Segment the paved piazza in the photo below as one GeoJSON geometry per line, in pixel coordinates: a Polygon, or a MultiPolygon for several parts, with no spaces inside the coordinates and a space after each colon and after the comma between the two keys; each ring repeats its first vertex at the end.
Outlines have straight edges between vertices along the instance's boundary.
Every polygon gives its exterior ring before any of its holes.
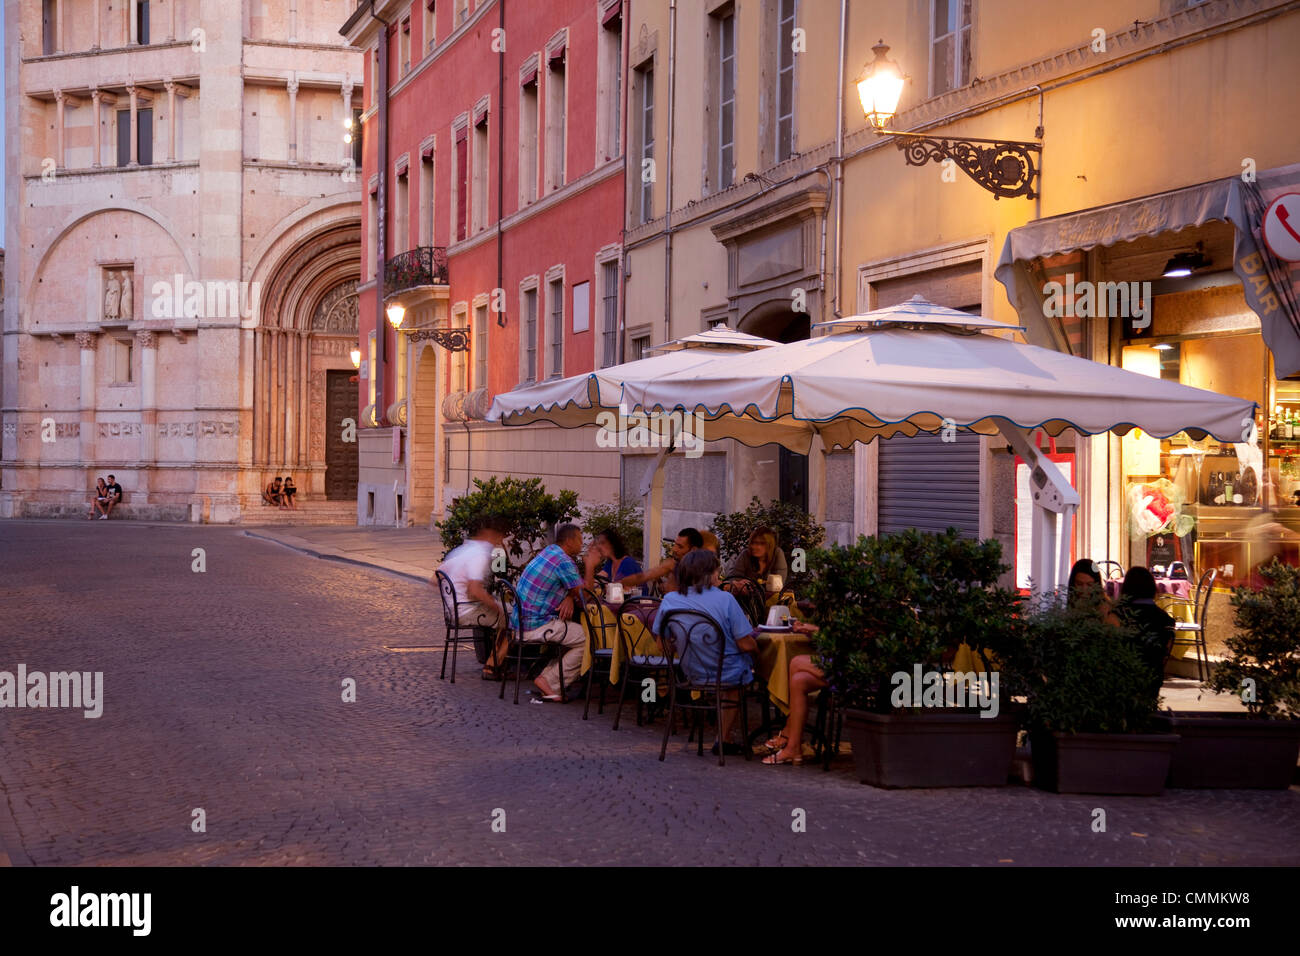
{"type": "Polygon", "coordinates": [[[1170,791],[1158,799],[1058,796],[1023,787],[890,792],[857,784],[846,758],[832,772],[697,758],[681,735],[660,764],[656,729],[626,726],[613,734],[611,712],[583,723],[577,705],[541,707],[497,701],[496,685],[481,682],[468,649],[457,685],[437,680],[438,653],[388,651],[385,646],[438,644],[443,636],[433,591],[403,578],[302,555],[231,528],[145,525],[132,522],[0,522],[0,671],[103,671],[104,715],[92,720],[73,710],[0,709],[0,849],[16,864],[960,864],[1269,864],[1300,864],[1300,792],[1170,791]],[[1108,833],[1091,832],[1094,807],[1107,810],[1108,833]],[[342,702],[341,681],[356,679],[356,703],[342,702]],[[194,807],[206,811],[206,833],[190,829],[194,807]],[[806,811],[806,833],[791,832],[794,809],[806,811]],[[194,548],[205,549],[206,571],[192,571],[194,548]],[[505,810],[506,832],[492,832],[496,809],[505,810]]]}

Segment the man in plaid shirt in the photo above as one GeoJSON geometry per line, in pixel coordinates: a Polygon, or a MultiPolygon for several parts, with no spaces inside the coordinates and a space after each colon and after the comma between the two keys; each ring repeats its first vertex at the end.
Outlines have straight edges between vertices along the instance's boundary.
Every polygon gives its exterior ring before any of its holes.
{"type": "Polygon", "coordinates": [[[565,686],[574,687],[579,675],[586,636],[580,623],[569,620],[580,601],[578,588],[593,586],[595,569],[602,557],[594,548],[588,549],[584,562],[585,578],[579,576],[576,560],[582,549],[582,532],[576,524],[564,524],[557,530],[556,543],[547,547],[530,562],[521,575],[516,590],[519,602],[512,610],[512,625],[520,628],[522,614],[522,639],[526,642],[560,643],[566,648],[560,661],[551,661],[534,682],[545,701],[559,701],[560,669],[562,665],[565,686]]]}

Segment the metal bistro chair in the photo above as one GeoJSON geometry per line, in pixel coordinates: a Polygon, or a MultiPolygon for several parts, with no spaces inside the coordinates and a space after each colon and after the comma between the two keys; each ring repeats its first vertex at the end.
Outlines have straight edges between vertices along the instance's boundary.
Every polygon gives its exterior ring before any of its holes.
{"type": "Polygon", "coordinates": [[[1208,649],[1206,638],[1206,623],[1208,606],[1218,572],[1218,568],[1211,568],[1202,575],[1197,585],[1193,600],[1175,597],[1169,600],[1169,604],[1193,608],[1193,622],[1176,621],[1173,647],[1188,647],[1196,649],[1198,679],[1203,683],[1209,678],[1208,649]]]}
{"type": "MultiPolygon", "coordinates": [[[[647,677],[654,679],[657,685],[662,680],[668,683],[672,664],[678,663],[661,654],[638,653],[634,639],[634,632],[630,630],[624,618],[625,614],[637,609],[649,607],[657,609],[660,603],[658,598],[643,596],[628,599],[621,605],[618,616],[618,631],[623,653],[618,707],[612,729],[617,730],[621,721],[621,716],[629,683],[639,683],[647,677]]],[[[642,699],[637,695],[636,704],[636,724],[642,726],[642,699]]]]}
{"type": "MultiPolygon", "coordinates": [[[[541,641],[527,643],[523,639],[523,610],[514,587],[508,580],[502,577],[495,577],[493,591],[500,597],[506,617],[508,641],[505,660],[513,663],[515,680],[514,704],[518,705],[521,680],[526,669],[530,670],[540,663],[546,662],[557,653],[562,656],[565,647],[561,644],[541,641]],[[511,612],[518,609],[518,625],[512,623],[511,612]]],[[[500,671],[500,684],[499,699],[504,699],[505,687],[507,679],[507,668],[503,662],[500,671]]],[[[562,666],[559,675],[561,700],[565,699],[562,666]]]]}
{"type": "Polygon", "coordinates": [[[733,577],[722,582],[722,589],[732,594],[754,627],[763,624],[767,617],[766,595],[756,582],[743,577],[733,577]]]}
{"type": "MultiPolygon", "coordinates": [[[[475,632],[478,625],[460,622],[459,601],[453,581],[443,572],[438,569],[435,573],[443,611],[446,634],[440,679],[445,679],[448,653],[454,646],[457,652],[461,643],[474,643],[475,632]]],[[[455,683],[456,673],[457,653],[452,653],[451,683],[455,683]]]]}
{"type": "Polygon", "coordinates": [[[719,766],[725,765],[725,743],[722,734],[724,708],[739,709],[741,733],[746,760],[753,759],[749,741],[746,692],[748,685],[722,681],[726,644],[725,631],[713,617],[701,611],[680,609],[666,612],[660,629],[665,651],[678,663],[669,669],[669,708],[659,760],[664,760],[677,708],[691,711],[694,716],[694,730],[698,732],[698,755],[703,756],[704,714],[713,710],[717,721],[719,766]],[[724,692],[736,691],[736,700],[725,700],[724,692]],[[709,675],[709,679],[697,679],[692,673],[709,675]]]}
{"type": "Polygon", "coordinates": [[[588,720],[593,681],[599,679],[600,691],[598,714],[603,714],[603,708],[607,678],[611,673],[615,641],[619,640],[619,627],[612,611],[608,612],[599,595],[583,587],[579,592],[582,604],[582,614],[587,633],[590,661],[587,677],[582,720],[588,720]]]}
{"type": "Polygon", "coordinates": [[[1126,573],[1124,568],[1119,562],[1112,560],[1103,560],[1095,562],[1103,581],[1108,580],[1117,580],[1122,581],[1126,573]]]}

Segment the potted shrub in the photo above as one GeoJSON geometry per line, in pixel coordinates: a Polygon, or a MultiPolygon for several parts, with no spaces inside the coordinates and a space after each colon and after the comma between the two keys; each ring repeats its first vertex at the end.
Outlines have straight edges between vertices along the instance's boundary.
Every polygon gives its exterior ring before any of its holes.
{"type": "Polygon", "coordinates": [[[486,480],[474,479],[475,490],[452,501],[443,520],[435,523],[445,547],[444,555],[471,535],[481,519],[489,515],[503,519],[510,530],[506,545],[508,573],[512,579],[516,577],[540,542],[560,523],[574,519],[579,513],[577,494],[574,490],[563,490],[557,495],[548,494],[539,477],[520,479],[512,477],[498,478],[494,476],[486,480]]]}
{"type": "Polygon", "coordinates": [[[1232,656],[1215,667],[1208,684],[1215,690],[1234,694],[1241,699],[1246,709],[1240,714],[1207,711],[1171,712],[1160,721],[1181,738],[1174,754],[1168,781],[1170,787],[1262,788],[1285,789],[1292,784],[1300,751],[1300,625],[1300,569],[1275,561],[1259,569],[1262,587],[1234,589],[1231,597],[1236,630],[1226,644],[1232,656]]]}
{"type": "Polygon", "coordinates": [[[807,560],[813,550],[824,542],[826,532],[813,516],[793,504],[774,500],[764,507],[757,496],[753,496],[745,511],[717,515],[711,530],[719,537],[719,555],[725,567],[747,548],[750,535],[755,528],[766,527],[773,529],[789,565],[789,579],[785,584],[801,591],[807,582],[807,570],[798,559],[797,549],[801,549],[807,560]]]}
{"type": "Polygon", "coordinates": [[[1154,732],[1161,677],[1142,656],[1137,632],[1106,621],[1100,591],[1083,594],[1068,602],[1061,593],[1047,596],[1027,617],[1018,668],[1028,676],[1028,717],[1035,784],[1055,792],[1154,795],[1162,791],[1172,752],[1179,738],[1175,734],[1154,732]]]}
{"type": "Polygon", "coordinates": [[[855,546],[822,548],[809,555],[814,577],[808,588],[820,629],[815,639],[819,662],[842,708],[860,781],[882,787],[990,786],[1006,784],[1014,755],[1019,719],[1009,706],[1010,686],[993,670],[978,691],[952,677],[944,663],[963,640],[977,651],[1012,644],[1017,626],[1017,595],[994,584],[1005,570],[998,541],[969,541],[952,528],[940,535],[911,531],[860,539],[855,546]]]}

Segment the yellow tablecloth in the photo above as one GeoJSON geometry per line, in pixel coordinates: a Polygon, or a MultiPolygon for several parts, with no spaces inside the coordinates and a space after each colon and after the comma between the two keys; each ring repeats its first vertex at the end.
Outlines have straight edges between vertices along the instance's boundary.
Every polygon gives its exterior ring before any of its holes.
{"type": "Polygon", "coordinates": [[[958,647],[951,664],[952,670],[965,673],[978,672],[997,668],[997,660],[989,651],[984,651],[982,655],[977,655],[968,644],[962,642],[958,647]]]}
{"type": "Polygon", "coordinates": [[[769,697],[783,714],[789,714],[789,663],[792,658],[814,652],[810,635],[795,633],[760,633],[755,636],[758,647],[758,659],[755,671],[766,682],[769,697]]]}
{"type": "MultiPolygon", "coordinates": [[[[615,611],[602,603],[601,612],[606,626],[596,632],[596,646],[601,649],[612,648],[613,652],[609,679],[611,684],[617,684],[624,656],[624,649],[618,633],[615,611]]],[[[633,638],[633,651],[638,654],[659,654],[660,650],[654,636],[638,617],[630,613],[623,615],[624,627],[633,638]]],[[[589,639],[584,643],[583,658],[580,674],[585,675],[591,666],[591,637],[592,629],[591,624],[585,612],[582,616],[582,625],[589,639]]]]}

